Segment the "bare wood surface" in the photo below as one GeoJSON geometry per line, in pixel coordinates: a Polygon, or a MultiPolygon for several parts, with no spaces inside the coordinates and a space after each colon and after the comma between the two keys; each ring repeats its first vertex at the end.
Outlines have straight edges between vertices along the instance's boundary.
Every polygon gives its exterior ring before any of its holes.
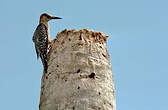
{"type": "Polygon", "coordinates": [[[41,87],[40,106],[39,104],[40,110],[116,110],[116,107],[114,91],[114,85],[112,72],[112,68],[110,62],[110,58],[107,49],[107,44],[106,40],[108,35],[98,32],[90,31],[86,29],[83,29],[78,31],[74,30],[65,30],[59,33],[56,38],[52,42],[52,47],[48,55],[48,72],[43,74],[41,87]]]}

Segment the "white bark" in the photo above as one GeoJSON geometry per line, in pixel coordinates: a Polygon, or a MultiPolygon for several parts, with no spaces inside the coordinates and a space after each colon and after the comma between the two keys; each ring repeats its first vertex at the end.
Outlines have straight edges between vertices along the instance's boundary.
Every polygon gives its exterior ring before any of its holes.
{"type": "Polygon", "coordinates": [[[50,50],[48,57],[48,73],[43,73],[41,89],[40,104],[40,110],[116,110],[116,107],[114,91],[114,85],[109,55],[107,51],[106,39],[108,35],[103,34],[100,32],[93,32],[86,29],[83,29],[79,31],[73,30],[65,30],[59,33],[56,38],[52,42],[52,47],[50,50]]]}

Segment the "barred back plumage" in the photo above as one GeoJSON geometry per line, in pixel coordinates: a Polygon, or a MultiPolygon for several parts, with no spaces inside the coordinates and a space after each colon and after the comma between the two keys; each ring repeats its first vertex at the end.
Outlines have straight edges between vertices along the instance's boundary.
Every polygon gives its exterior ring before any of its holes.
{"type": "Polygon", "coordinates": [[[34,41],[37,57],[38,59],[40,55],[40,57],[43,64],[44,70],[46,73],[47,71],[47,67],[48,69],[47,62],[47,56],[48,42],[48,30],[46,26],[44,25],[46,24],[40,23],[36,29],[33,36],[33,43],[34,41]]]}

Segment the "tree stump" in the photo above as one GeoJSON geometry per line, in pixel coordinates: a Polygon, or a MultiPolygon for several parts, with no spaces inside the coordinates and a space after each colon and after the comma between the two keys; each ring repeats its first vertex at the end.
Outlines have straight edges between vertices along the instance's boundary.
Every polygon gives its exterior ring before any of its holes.
{"type": "Polygon", "coordinates": [[[112,72],[112,68],[110,62],[110,58],[107,49],[107,44],[106,39],[108,35],[103,34],[100,32],[96,32],[90,31],[86,29],[83,29],[78,31],[74,30],[64,30],[58,34],[56,38],[52,42],[52,46],[48,54],[48,69],[47,73],[43,73],[41,88],[40,104],[39,106],[40,110],[116,110],[115,96],[114,91],[114,85],[112,72]]]}

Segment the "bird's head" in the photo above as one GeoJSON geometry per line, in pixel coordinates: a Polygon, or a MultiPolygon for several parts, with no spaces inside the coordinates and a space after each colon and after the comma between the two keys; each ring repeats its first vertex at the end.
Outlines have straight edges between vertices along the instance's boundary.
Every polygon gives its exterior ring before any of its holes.
{"type": "Polygon", "coordinates": [[[52,16],[46,13],[42,13],[44,14],[41,14],[40,19],[40,23],[43,22],[47,22],[53,19],[63,19],[59,17],[52,16]]]}

